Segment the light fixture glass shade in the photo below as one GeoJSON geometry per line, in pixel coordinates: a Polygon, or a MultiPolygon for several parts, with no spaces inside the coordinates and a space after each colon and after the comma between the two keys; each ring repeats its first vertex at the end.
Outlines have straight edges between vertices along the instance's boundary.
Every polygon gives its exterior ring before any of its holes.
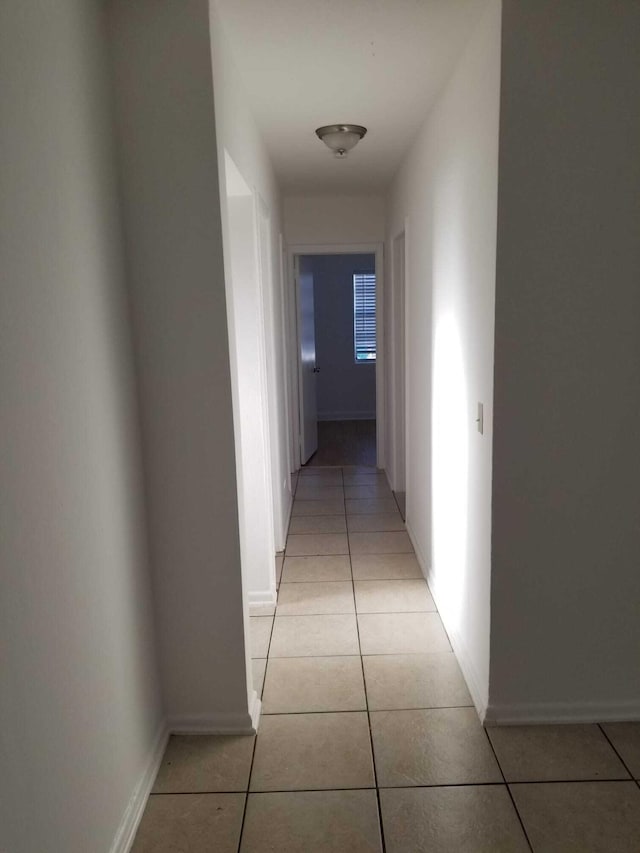
{"type": "Polygon", "coordinates": [[[334,153],[337,158],[344,158],[347,154],[359,141],[366,133],[366,128],[356,125],[331,125],[318,128],[316,134],[334,153]]]}

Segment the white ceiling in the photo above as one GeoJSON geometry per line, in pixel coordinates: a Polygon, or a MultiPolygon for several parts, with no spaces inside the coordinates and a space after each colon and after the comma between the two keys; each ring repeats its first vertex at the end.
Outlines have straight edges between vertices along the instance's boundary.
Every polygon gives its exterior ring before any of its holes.
{"type": "Polygon", "coordinates": [[[250,100],[255,117],[269,151],[283,190],[289,193],[378,192],[386,187],[454,64],[485,4],[485,0],[217,0],[224,28],[250,100]],[[318,126],[335,123],[364,124],[369,132],[345,160],[336,159],[313,133],[318,126]]]}

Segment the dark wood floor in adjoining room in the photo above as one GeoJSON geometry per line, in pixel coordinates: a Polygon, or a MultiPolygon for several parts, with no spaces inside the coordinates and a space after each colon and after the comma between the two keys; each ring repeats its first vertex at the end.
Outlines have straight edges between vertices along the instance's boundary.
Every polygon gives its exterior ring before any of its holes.
{"type": "Polygon", "coordinates": [[[305,467],[317,467],[357,465],[376,466],[376,420],[348,420],[346,421],[318,421],[318,449],[308,462],[305,467]]]}

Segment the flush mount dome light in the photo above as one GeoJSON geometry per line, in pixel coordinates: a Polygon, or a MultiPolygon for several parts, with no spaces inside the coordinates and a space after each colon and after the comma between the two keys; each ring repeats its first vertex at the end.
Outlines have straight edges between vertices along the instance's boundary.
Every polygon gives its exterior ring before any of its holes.
{"type": "Polygon", "coordinates": [[[363,138],[367,131],[365,127],[357,125],[347,124],[337,124],[318,128],[315,132],[318,137],[333,151],[336,158],[345,158],[350,150],[363,138]]]}

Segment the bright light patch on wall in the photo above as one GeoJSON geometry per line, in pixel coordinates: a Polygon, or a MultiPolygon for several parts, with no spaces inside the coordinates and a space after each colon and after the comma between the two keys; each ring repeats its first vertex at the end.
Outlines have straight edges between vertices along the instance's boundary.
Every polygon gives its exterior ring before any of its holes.
{"type": "Polygon", "coordinates": [[[452,315],[444,315],[438,324],[435,335],[433,381],[433,446],[433,492],[432,496],[433,518],[433,556],[437,587],[438,604],[446,624],[454,634],[459,629],[463,605],[466,595],[466,562],[469,486],[469,452],[468,441],[469,419],[467,384],[460,335],[452,315]]]}

